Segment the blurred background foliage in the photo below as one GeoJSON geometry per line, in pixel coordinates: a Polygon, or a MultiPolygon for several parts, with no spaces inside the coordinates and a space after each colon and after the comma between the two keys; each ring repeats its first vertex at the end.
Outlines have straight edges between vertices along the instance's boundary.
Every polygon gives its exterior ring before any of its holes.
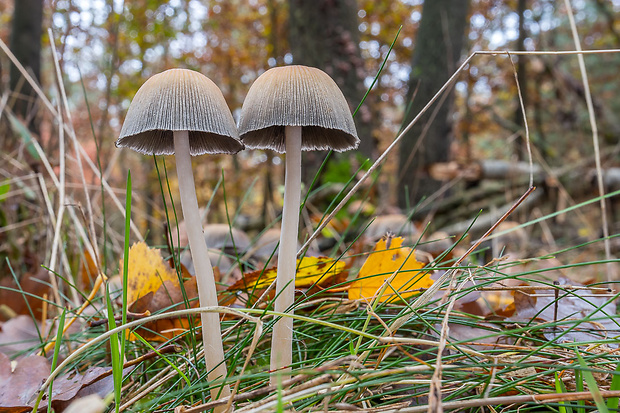
{"type": "MultiPolygon", "coordinates": [[[[337,81],[355,110],[385,60],[387,64],[355,117],[363,144],[356,153],[333,157],[320,181],[313,203],[320,217],[340,186],[360,168],[367,168],[395,138],[405,119],[410,120],[473,50],[574,50],[566,10],[560,2],[545,0],[440,0],[424,3],[418,0],[173,0],[168,2],[107,0],[0,0],[0,39],[15,46],[16,39],[41,50],[20,55],[18,48],[12,51],[31,70],[55,106],[61,105],[47,30],[51,27],[63,72],[74,127],[79,140],[93,159],[99,156],[103,172],[121,196],[127,170],[131,168],[135,191],[134,215],[139,229],[153,243],[163,243],[164,205],[153,160],[113,147],[134,92],[149,76],[170,68],[181,67],[202,71],[220,87],[236,119],[249,86],[263,72],[273,66],[298,63],[321,67],[337,81]],[[29,25],[19,25],[19,8],[25,9],[29,25]],[[40,32],[31,26],[38,9],[41,16],[40,32]],[[402,28],[390,54],[390,45],[402,28]]],[[[444,184],[429,175],[431,163],[453,161],[466,166],[486,159],[524,161],[523,128],[512,64],[505,56],[477,56],[459,77],[452,93],[424,117],[396,151],[390,154],[373,187],[359,193],[372,204],[374,213],[409,212],[420,199],[441,192],[444,184]],[[424,139],[413,156],[418,139],[424,139]]],[[[518,70],[536,161],[556,168],[593,165],[592,139],[577,60],[574,56],[512,56],[518,70]]],[[[234,218],[237,226],[257,231],[275,220],[281,210],[282,156],[260,151],[245,151],[236,156],[204,156],[194,160],[199,204],[205,206],[211,199],[209,221],[222,223],[234,218]]],[[[618,166],[617,146],[620,129],[619,69],[620,53],[585,56],[603,148],[603,166],[618,166]]],[[[14,70],[5,53],[0,54],[2,105],[16,114],[36,137],[54,166],[58,167],[58,124],[14,70]]],[[[574,0],[573,7],[584,49],[620,48],[620,1],[574,0]]],[[[3,153],[3,180],[30,170],[41,171],[40,160],[28,152],[24,135],[3,116],[0,122],[3,153]],[[20,160],[19,168],[11,160],[20,160]]],[[[42,203],[32,206],[5,197],[0,205],[4,228],[31,218],[44,209],[42,203]]],[[[3,257],[24,253],[19,237],[7,229],[1,235],[3,257]]],[[[88,189],[98,216],[109,199],[100,195],[98,178],[87,170],[88,189]]],[[[307,190],[326,153],[305,154],[304,182],[307,190]]],[[[476,187],[476,183],[461,181],[445,193],[454,194],[476,187]]],[[[110,207],[107,225],[121,227],[122,219],[110,207]]],[[[79,181],[75,168],[69,168],[67,181],[76,187],[79,181]]],[[[31,232],[48,234],[43,218],[31,232]]],[[[29,245],[33,253],[48,240],[29,245]]],[[[556,208],[558,200],[551,196],[548,209],[556,208]]],[[[170,170],[173,160],[157,159],[170,170]]],[[[594,185],[588,185],[587,196],[595,196],[594,185]]],[[[175,195],[174,172],[169,180],[175,195]]],[[[75,189],[76,203],[84,194],[75,189]]]]}

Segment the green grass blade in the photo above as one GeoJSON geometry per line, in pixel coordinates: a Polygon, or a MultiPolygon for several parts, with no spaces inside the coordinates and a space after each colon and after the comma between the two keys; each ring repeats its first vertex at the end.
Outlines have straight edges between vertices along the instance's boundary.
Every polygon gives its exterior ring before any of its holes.
{"type": "Polygon", "coordinates": [[[152,351],[159,355],[163,360],[181,376],[188,386],[191,386],[191,383],[188,377],[172,362],[163,354],[155,348],[146,340],[142,337],[136,332],[133,332],[133,335],[136,337],[152,351]]]}
{"type": "MultiPolygon", "coordinates": [[[[562,381],[559,377],[557,372],[554,373],[555,379],[555,385],[556,393],[567,393],[567,389],[562,381]]],[[[573,412],[572,408],[567,405],[563,402],[559,402],[559,413],[573,413],[573,412]]]]}
{"type": "MultiPolygon", "coordinates": [[[[613,373],[613,377],[610,386],[610,391],[615,391],[620,389],[620,363],[618,363],[614,372],[613,373]]],[[[614,409],[614,410],[618,409],[619,405],[619,398],[609,398],[607,401],[607,406],[610,410],[614,409]]]]}
{"type": "MultiPolygon", "coordinates": [[[[57,365],[58,359],[65,322],[66,314],[66,309],[64,309],[60,317],[58,325],[56,338],[53,356],[51,366],[51,372],[55,369],[57,365]]],[[[50,413],[52,410],[52,396],[53,380],[49,383],[48,392],[48,407],[47,412],[50,413]]]]}
{"type": "Polygon", "coordinates": [[[600,392],[600,390],[593,375],[585,361],[579,352],[577,348],[575,348],[575,352],[582,370],[583,378],[584,378],[591,393],[598,409],[602,413],[608,413],[609,411],[600,392]]]}
{"type": "MultiPolygon", "coordinates": [[[[113,377],[114,389],[115,411],[117,413],[119,412],[121,395],[122,379],[123,368],[122,364],[122,360],[120,356],[118,333],[115,333],[110,336],[110,349],[111,353],[113,377]]],[[[116,323],[114,317],[114,311],[111,299],[108,285],[106,285],[106,301],[107,307],[108,327],[111,331],[116,328],[116,323]]],[[[122,335],[124,335],[123,331],[122,335]]]]}
{"type": "Polygon", "coordinates": [[[370,92],[378,80],[380,75],[383,70],[392,51],[403,27],[402,24],[398,30],[380,67],[373,81],[355,110],[353,113],[353,118],[355,116],[365,101],[370,92]]]}

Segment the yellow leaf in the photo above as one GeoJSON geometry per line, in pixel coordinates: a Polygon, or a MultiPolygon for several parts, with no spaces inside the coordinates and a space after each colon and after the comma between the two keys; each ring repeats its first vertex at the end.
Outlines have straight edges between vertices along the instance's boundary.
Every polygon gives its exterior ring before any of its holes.
{"type": "Polygon", "coordinates": [[[303,257],[303,259],[297,261],[297,270],[295,282],[295,287],[310,287],[315,284],[323,285],[343,271],[345,267],[345,263],[340,261],[334,261],[333,259],[325,257],[303,257]]]}
{"type": "Polygon", "coordinates": [[[402,247],[403,237],[390,238],[390,243],[385,237],[378,241],[374,249],[361,268],[357,279],[351,283],[348,293],[349,299],[363,299],[370,300],[379,294],[386,280],[389,280],[389,284],[378,299],[381,302],[397,299],[394,289],[401,297],[406,298],[416,294],[418,289],[430,287],[433,283],[430,275],[419,271],[424,265],[416,260],[414,251],[410,248],[402,247]],[[399,272],[390,280],[395,271],[399,272]]]}
{"type": "MultiPolygon", "coordinates": [[[[297,260],[297,269],[295,281],[296,288],[303,288],[310,287],[315,284],[323,286],[343,271],[345,267],[345,263],[340,261],[335,261],[331,258],[325,257],[305,257],[297,260]]],[[[277,273],[277,267],[272,267],[264,271],[260,270],[245,274],[243,278],[228,288],[229,291],[234,290],[240,290],[263,289],[268,287],[276,277],[277,273]]]]}
{"type": "MultiPolygon", "coordinates": [[[[151,292],[156,292],[165,281],[169,281],[175,285],[179,284],[178,278],[176,273],[162,258],[159,250],[155,249],[150,249],[143,241],[135,244],[129,249],[128,268],[128,287],[127,296],[128,304],[130,305],[140,298],[151,292]]],[[[122,277],[123,260],[122,259],[120,265],[122,277]]]]}

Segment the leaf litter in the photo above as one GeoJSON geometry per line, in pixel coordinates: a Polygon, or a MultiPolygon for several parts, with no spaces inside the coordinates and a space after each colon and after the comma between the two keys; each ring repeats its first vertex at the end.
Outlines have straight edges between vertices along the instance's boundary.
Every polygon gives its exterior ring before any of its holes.
{"type": "MultiPolygon", "coordinates": [[[[18,413],[31,411],[34,405],[34,400],[39,391],[40,387],[50,374],[52,364],[44,356],[30,356],[12,363],[7,355],[0,353],[0,411],[8,413],[18,413]]],[[[52,395],[52,407],[58,412],[62,411],[72,400],[92,394],[96,394],[104,398],[113,388],[113,381],[110,367],[90,367],[83,374],[71,372],[61,375],[54,380],[52,395]]],[[[37,411],[43,411],[47,409],[47,400],[46,398],[37,411]]]]}
{"type": "MultiPolygon", "coordinates": [[[[475,290],[458,300],[454,309],[490,320],[498,318],[515,323],[555,323],[541,332],[549,340],[585,342],[612,337],[620,333],[620,328],[611,316],[615,314],[616,307],[607,294],[595,294],[588,288],[565,288],[569,281],[564,279],[555,291],[551,289],[536,290],[526,285],[512,285],[510,290],[499,288],[504,286],[496,283],[482,291],[475,290]]],[[[388,236],[378,241],[363,263],[356,278],[347,283],[349,266],[342,261],[324,257],[304,257],[298,261],[296,289],[318,289],[325,294],[346,292],[350,302],[375,300],[391,302],[416,295],[433,284],[438,275],[424,269],[425,264],[417,260],[415,250],[403,246],[403,238],[388,236]],[[331,288],[342,283],[345,287],[331,288]]],[[[159,250],[149,248],[145,243],[136,243],[130,250],[129,280],[128,291],[131,312],[146,314],[162,312],[197,306],[196,279],[181,266],[182,289],[178,276],[171,263],[163,259],[159,250]]],[[[0,411],[15,412],[29,411],[32,406],[32,398],[49,375],[50,363],[45,357],[30,356],[11,363],[9,359],[40,344],[36,325],[29,316],[18,316],[0,325],[0,349],[4,354],[0,353],[0,411]]],[[[52,406],[61,411],[73,401],[89,394],[104,396],[112,390],[111,368],[90,367],[81,374],[73,372],[60,376],[55,380],[52,396],[52,406]]],[[[220,301],[223,305],[239,304],[235,299],[241,291],[252,289],[263,291],[276,279],[277,267],[245,273],[244,278],[229,286],[221,286],[220,301]],[[229,293],[225,302],[223,293],[229,293]]],[[[450,332],[452,339],[491,344],[514,342],[492,323],[481,321],[478,328],[451,323],[450,332]]],[[[165,341],[185,332],[192,326],[188,317],[181,319],[169,319],[148,323],[137,330],[142,337],[151,341],[165,341]]],[[[129,341],[136,340],[135,334],[128,333],[129,341]]],[[[194,326],[199,325],[199,318],[193,318],[194,326]]],[[[215,267],[215,275],[219,280],[219,272],[215,267]]],[[[612,343],[609,347],[618,347],[612,343]]]]}
{"type": "MultiPolygon", "coordinates": [[[[532,320],[545,323],[554,322],[553,326],[544,330],[543,334],[546,339],[556,341],[560,343],[573,342],[587,342],[614,338],[620,334],[620,324],[614,316],[617,308],[614,300],[610,300],[609,294],[595,294],[589,289],[563,289],[563,285],[580,285],[565,278],[559,278],[556,290],[538,290],[523,292],[518,290],[514,291],[515,309],[515,314],[506,320],[523,323],[528,323],[532,320]]],[[[618,343],[608,343],[611,348],[618,348],[618,343]]]]}

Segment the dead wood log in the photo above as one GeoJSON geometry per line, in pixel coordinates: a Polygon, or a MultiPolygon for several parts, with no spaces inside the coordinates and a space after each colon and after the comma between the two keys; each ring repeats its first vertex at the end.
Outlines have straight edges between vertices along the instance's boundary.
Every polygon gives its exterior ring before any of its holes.
{"type": "MultiPolygon", "coordinates": [[[[485,179],[498,180],[529,180],[530,166],[528,162],[513,162],[505,160],[494,160],[483,160],[467,165],[460,164],[456,162],[438,163],[431,165],[429,172],[433,179],[440,180],[451,180],[460,177],[469,181],[477,181],[485,179]]],[[[534,164],[532,171],[535,183],[540,182],[546,177],[541,166],[534,164]]]]}
{"type": "MultiPolygon", "coordinates": [[[[462,234],[467,231],[474,234],[484,232],[496,222],[504,214],[513,206],[514,202],[510,202],[493,210],[482,214],[476,219],[470,218],[460,222],[446,226],[441,230],[451,235],[462,234]]],[[[538,189],[531,194],[516,211],[520,211],[524,209],[529,209],[540,201],[542,200],[545,191],[538,189]]]]}

